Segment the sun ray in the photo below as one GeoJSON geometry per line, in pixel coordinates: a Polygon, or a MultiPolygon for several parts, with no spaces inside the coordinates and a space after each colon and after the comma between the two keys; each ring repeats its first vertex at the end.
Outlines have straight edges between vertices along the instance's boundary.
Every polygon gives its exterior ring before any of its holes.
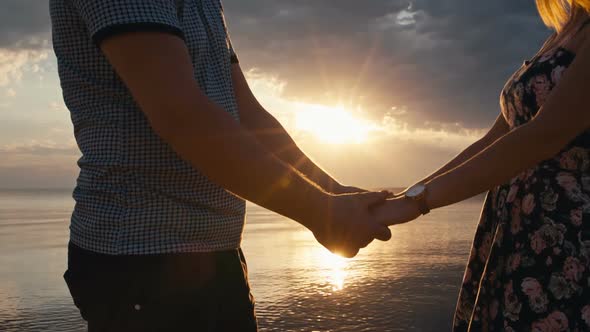
{"type": "Polygon", "coordinates": [[[296,113],[295,124],[298,130],[312,134],[321,141],[325,143],[336,144],[360,144],[366,142],[369,137],[369,134],[378,128],[375,124],[356,116],[342,106],[332,107],[321,105],[311,105],[307,104],[302,106],[301,110],[296,113]]]}

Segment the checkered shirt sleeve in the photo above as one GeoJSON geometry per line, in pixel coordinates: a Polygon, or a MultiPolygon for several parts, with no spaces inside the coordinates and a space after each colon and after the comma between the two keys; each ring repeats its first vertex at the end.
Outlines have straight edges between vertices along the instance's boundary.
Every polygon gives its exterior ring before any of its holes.
{"type": "Polygon", "coordinates": [[[85,23],[89,33],[93,40],[98,44],[107,38],[121,33],[141,31],[158,31],[171,33],[183,37],[181,25],[178,15],[179,11],[175,0],[72,0],[72,3],[85,23]]]}

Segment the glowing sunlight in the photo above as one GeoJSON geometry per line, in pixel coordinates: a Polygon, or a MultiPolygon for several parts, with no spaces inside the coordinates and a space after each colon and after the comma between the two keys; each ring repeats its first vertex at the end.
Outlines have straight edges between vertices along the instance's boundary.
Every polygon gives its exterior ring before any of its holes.
{"type": "Polygon", "coordinates": [[[370,133],[378,129],[378,126],[368,121],[354,115],[348,110],[340,106],[336,107],[332,107],[321,105],[302,104],[300,108],[297,112],[295,118],[295,125],[298,130],[312,134],[325,143],[336,144],[340,144],[353,143],[358,144],[366,142],[370,133]]]}
{"type": "Polygon", "coordinates": [[[318,253],[321,266],[325,267],[324,273],[325,273],[324,279],[331,285],[333,291],[340,291],[344,289],[344,285],[347,275],[346,269],[347,265],[347,259],[337,255],[331,253],[325,250],[319,250],[318,253]]]}

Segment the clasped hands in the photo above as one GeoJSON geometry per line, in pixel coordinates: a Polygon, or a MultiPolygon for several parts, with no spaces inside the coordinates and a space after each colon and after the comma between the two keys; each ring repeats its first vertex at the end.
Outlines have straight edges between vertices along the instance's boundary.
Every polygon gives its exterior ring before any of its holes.
{"type": "Polygon", "coordinates": [[[395,195],[389,191],[371,192],[357,188],[340,186],[328,197],[327,202],[321,202],[325,206],[318,207],[322,214],[316,217],[316,221],[310,229],[319,243],[332,252],[350,258],[354,257],[361,249],[366,247],[374,240],[388,241],[391,237],[389,226],[401,224],[414,220],[421,215],[418,205],[414,200],[406,198],[402,195],[395,195]]]}

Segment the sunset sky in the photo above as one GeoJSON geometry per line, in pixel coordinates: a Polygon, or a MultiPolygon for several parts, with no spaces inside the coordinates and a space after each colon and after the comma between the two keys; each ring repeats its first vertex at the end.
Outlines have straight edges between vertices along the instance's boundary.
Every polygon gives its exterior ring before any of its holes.
{"type": "MultiPolygon", "coordinates": [[[[261,101],[285,126],[304,150],[338,179],[347,184],[368,187],[407,185],[430,172],[481,136],[498,114],[498,95],[508,76],[536,51],[549,33],[538,17],[532,0],[471,1],[467,0],[224,0],[224,7],[232,41],[255,93],[261,101]]],[[[54,54],[52,50],[47,0],[1,0],[0,5],[0,188],[41,187],[71,188],[78,170],[75,163],[79,153],[74,140],[68,112],[62,101],[54,54]]]]}

